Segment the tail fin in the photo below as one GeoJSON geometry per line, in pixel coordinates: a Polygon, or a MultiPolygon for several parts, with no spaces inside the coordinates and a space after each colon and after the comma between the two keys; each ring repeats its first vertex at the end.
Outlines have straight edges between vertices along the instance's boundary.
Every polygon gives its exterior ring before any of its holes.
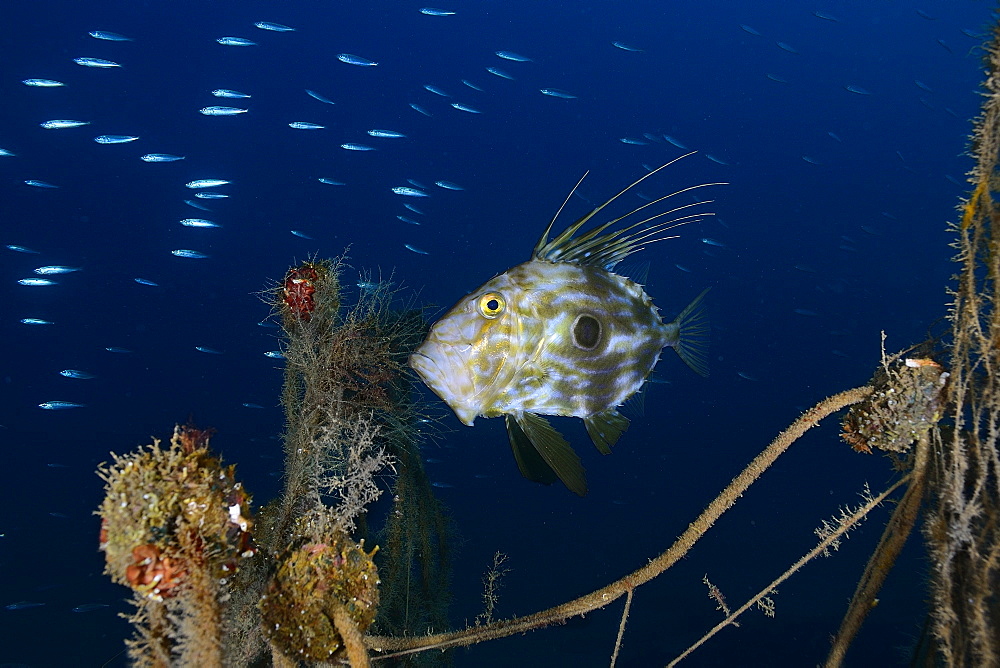
{"type": "Polygon", "coordinates": [[[675,349],[680,358],[694,371],[700,375],[708,377],[707,355],[709,324],[705,312],[703,300],[710,288],[706,288],[683,310],[673,322],[666,326],[668,331],[673,330],[676,338],[671,344],[675,349]]]}

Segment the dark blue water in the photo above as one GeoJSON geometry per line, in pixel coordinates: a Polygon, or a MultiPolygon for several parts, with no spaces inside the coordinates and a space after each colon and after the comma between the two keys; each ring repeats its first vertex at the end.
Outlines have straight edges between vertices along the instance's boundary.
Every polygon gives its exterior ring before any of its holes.
{"type": "MultiPolygon", "coordinates": [[[[652,246],[640,256],[650,264],[647,290],[670,318],[707,285],[713,326],[710,379],[698,378],[668,351],[644,397],[644,412],[608,458],[593,451],[580,425],[559,420],[584,460],[591,490],[586,499],[520,478],[498,419],[463,428],[449,413],[442,444],[428,447],[429,469],[460,531],[451,622],[460,627],[480,613],[481,578],[497,550],[510,556],[497,615],[528,614],[600,587],[641,565],[667,547],[714,495],[802,409],[835,392],[865,383],[878,362],[882,329],[890,352],[921,340],[945,310],[951,255],[947,230],[971,163],[962,153],[978,101],[980,37],[990,14],[982,2],[860,3],[593,3],[440,1],[455,16],[424,16],[417,2],[76,3],[7,3],[0,15],[0,147],[16,155],[0,157],[0,242],[38,251],[30,255],[0,248],[0,337],[3,347],[0,443],[5,463],[0,499],[0,661],[35,666],[121,664],[126,591],[105,579],[98,543],[99,463],[189,419],[219,429],[214,441],[260,502],[277,493],[280,467],[280,362],[263,354],[278,348],[276,330],[258,326],[269,310],[259,297],[296,260],[349,252],[350,279],[367,269],[419,291],[419,302],[446,307],[493,275],[526,259],[539,234],[576,180],[590,169],[566,220],[683,152],[665,137],[698,152],[641,184],[637,194],[654,197],[706,180],[730,182],[712,191],[718,216],[680,230],[680,238],[652,246]],[[211,212],[190,208],[186,182],[204,178],[226,178],[228,199],[200,200],[211,212]],[[42,288],[17,284],[42,264],[83,267],[42,288]],[[204,117],[199,108],[228,104],[250,110],[236,117],[204,117]],[[390,192],[412,178],[432,196],[410,199],[390,192]],[[93,70],[73,63],[76,57],[108,58],[123,67],[93,70]],[[38,124],[51,118],[89,121],[80,128],[48,130],[38,124]],[[92,140],[103,133],[140,136],[136,142],[105,146],[92,140]],[[184,155],[183,161],[157,165],[138,159],[147,152],[184,155]],[[296,27],[293,33],[266,32],[252,26],[263,19],[296,27]],[[222,227],[196,230],[177,224],[183,218],[208,218],[222,227]],[[87,404],[73,410],[43,411],[37,404],[54,400],[87,404]],[[250,93],[249,100],[224,100],[210,95],[218,87],[250,93]],[[27,87],[25,78],[59,79],[65,88],[27,87]],[[100,41],[90,30],[113,30],[135,41],[100,41]],[[256,47],[221,46],[222,36],[250,37],[256,47]],[[343,52],[378,62],[361,68],[337,60],[343,52]],[[60,377],[67,367],[96,374],[90,381],[60,377]],[[374,128],[402,131],[406,138],[370,138],[374,128]],[[323,124],[324,130],[291,130],[293,120],[323,124]],[[197,249],[206,259],[176,258],[175,249],[197,249]],[[498,49],[528,56],[530,63],[500,59],[498,49]],[[376,151],[345,151],[343,143],[365,143],[376,151]],[[542,88],[566,91],[574,100],[542,95],[542,88]],[[307,88],[336,102],[328,106],[306,95],[307,88]],[[45,605],[3,610],[18,601],[45,605]],[[29,187],[32,178],[59,188],[29,187]]],[[[814,545],[812,530],[870,483],[877,492],[894,477],[887,459],[851,453],[829,423],[795,446],[679,565],[635,594],[619,665],[663,665],[721,618],[700,581],[705,574],[738,606],[814,545]]],[[[775,620],[752,611],[691,657],[691,665],[809,665],[820,661],[887,515],[882,509],[830,559],[819,560],[778,589],[775,620]]],[[[456,665],[607,665],[618,626],[621,602],[568,625],[454,652],[456,665]]],[[[853,665],[904,664],[922,626],[926,588],[923,555],[915,542],[890,578],[852,654],[853,665]]],[[[629,194],[618,213],[645,202],[629,194]]]]}

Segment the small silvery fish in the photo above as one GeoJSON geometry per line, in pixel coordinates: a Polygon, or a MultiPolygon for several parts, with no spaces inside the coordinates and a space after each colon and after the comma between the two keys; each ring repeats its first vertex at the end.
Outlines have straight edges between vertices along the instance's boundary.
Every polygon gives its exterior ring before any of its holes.
{"type": "Polygon", "coordinates": [[[190,218],[181,220],[180,224],[184,226],[198,228],[216,228],[221,226],[211,221],[203,219],[196,219],[190,218]]]}
{"type": "Polygon", "coordinates": [[[141,155],[141,160],[151,163],[161,163],[178,161],[186,158],[183,156],[178,156],[170,154],[156,153],[141,155]]]}
{"type": "MultiPolygon", "coordinates": [[[[424,343],[411,356],[409,362],[425,383],[448,404],[462,423],[471,426],[477,417],[505,417],[509,439],[520,471],[527,479],[548,484],[558,479],[579,496],[588,491],[582,464],[567,441],[541,416],[546,415],[581,417],[597,450],[606,455],[630,423],[616,409],[644,385],[665,347],[673,347],[686,364],[703,375],[707,372],[703,338],[706,328],[700,309],[704,291],[670,323],[663,323],[656,307],[640,285],[613,271],[618,263],[650,243],[669,238],[668,231],[711,215],[700,208],[709,202],[678,204],[668,210],[613,230],[615,224],[634,214],[644,213],[649,204],[578,234],[598,213],[662,167],[646,175],[551,238],[554,217],[535,246],[530,260],[492,279],[463,299],[432,327],[424,343]]],[[[710,184],[701,184],[658,198],[656,203],[710,184]]]]}
{"type": "Polygon", "coordinates": [[[484,92],[484,89],[473,83],[465,79],[461,79],[461,83],[472,89],[480,92],[484,92]]]}
{"type": "Polygon", "coordinates": [[[335,104],[333,101],[322,95],[314,91],[309,89],[305,89],[305,91],[308,95],[314,99],[323,103],[332,105],[335,104]]]}
{"type": "Polygon", "coordinates": [[[120,34],[108,31],[95,30],[88,33],[93,38],[102,40],[119,42],[134,41],[130,38],[120,34]]]}
{"type": "Polygon", "coordinates": [[[37,318],[24,318],[19,321],[23,324],[32,325],[52,325],[55,324],[51,321],[46,320],[37,318]]]}
{"type": "Polygon", "coordinates": [[[39,407],[46,410],[61,410],[84,407],[85,404],[75,402],[55,400],[53,401],[49,401],[38,404],[39,407]]]}
{"type": "Polygon", "coordinates": [[[367,131],[370,136],[382,138],[405,138],[405,134],[398,132],[389,130],[374,129],[367,131]]]}
{"type": "Polygon", "coordinates": [[[282,24],[271,22],[259,21],[254,23],[255,27],[259,28],[259,29],[277,32],[286,32],[295,31],[295,28],[290,27],[282,24]]]}
{"type": "Polygon", "coordinates": [[[493,74],[502,78],[510,80],[514,80],[513,76],[503,71],[498,68],[490,66],[486,68],[489,73],[493,74]]]}
{"type": "Polygon", "coordinates": [[[64,369],[59,372],[59,375],[67,378],[87,380],[88,379],[94,379],[95,375],[81,370],[73,369],[64,369]]]}
{"type": "Polygon", "coordinates": [[[199,192],[195,194],[195,197],[201,199],[224,199],[230,196],[222,193],[213,192],[205,191],[203,192],[199,192]]]}
{"type": "Polygon", "coordinates": [[[177,257],[195,259],[205,259],[209,257],[207,254],[198,251],[186,249],[177,249],[170,252],[177,257]]]}
{"type": "Polygon", "coordinates": [[[419,10],[421,14],[432,16],[451,16],[456,14],[456,12],[449,10],[440,9],[428,7],[424,7],[419,10]]]}
{"type": "Polygon", "coordinates": [[[33,270],[35,274],[44,275],[54,275],[71,273],[81,271],[81,267],[74,267],[59,265],[48,265],[39,267],[33,270]]]}
{"type": "Polygon", "coordinates": [[[366,67],[375,66],[379,63],[353,54],[342,53],[337,56],[338,60],[347,64],[366,67]]]}
{"type": "Polygon", "coordinates": [[[346,143],[341,145],[341,149],[342,148],[346,150],[357,151],[372,151],[377,150],[373,147],[356,143],[346,143]]]}
{"type": "Polygon", "coordinates": [[[268,351],[263,354],[266,356],[273,359],[286,359],[285,355],[280,351],[268,351]]]}
{"type": "Polygon", "coordinates": [[[230,184],[231,182],[227,180],[217,179],[200,179],[185,183],[186,187],[191,189],[210,188],[230,184]]]}
{"type": "MultiPolygon", "coordinates": [[[[611,43],[615,47],[622,50],[632,52],[641,52],[643,49],[636,47],[632,46],[620,41],[615,41],[611,43]]],[[[756,34],[760,33],[753,33],[756,34]]]]}
{"type": "Polygon", "coordinates": [[[466,105],[458,103],[452,103],[451,106],[456,109],[464,112],[478,114],[483,113],[476,109],[466,105]]]}
{"type": "Polygon", "coordinates": [[[430,117],[433,115],[425,109],[414,103],[410,103],[409,106],[414,110],[426,116],[430,117]]]}
{"type": "Polygon", "coordinates": [[[16,155],[16,154],[8,150],[0,148],[0,156],[10,156],[12,157],[16,155]]]}
{"type": "Polygon", "coordinates": [[[109,607],[109,604],[97,603],[89,603],[80,605],[74,607],[71,611],[75,613],[82,613],[89,612],[109,607]]]}
{"type": "Polygon", "coordinates": [[[115,346],[104,347],[106,351],[117,354],[127,354],[132,352],[131,350],[123,347],[115,346]]]}
{"type": "Polygon", "coordinates": [[[87,125],[91,122],[63,119],[56,119],[54,120],[50,120],[40,123],[40,126],[45,129],[61,129],[78,127],[87,125]]]}
{"type": "Polygon", "coordinates": [[[217,43],[228,46],[255,46],[257,43],[249,39],[237,37],[221,37],[216,40],[217,43]]]}
{"type": "Polygon", "coordinates": [[[133,279],[137,284],[154,287],[158,287],[159,284],[151,280],[137,277],[133,279]]]}
{"type": "Polygon", "coordinates": [[[139,136],[117,135],[101,135],[94,138],[94,142],[102,144],[120,144],[132,142],[138,140],[139,136]]]}
{"type": "Polygon", "coordinates": [[[76,63],[82,66],[96,68],[110,68],[121,67],[121,65],[115,62],[99,58],[81,57],[73,59],[76,63]]]}
{"type": "Polygon", "coordinates": [[[199,112],[204,115],[211,116],[232,116],[247,113],[248,109],[224,106],[210,106],[199,109],[199,112]]]}
{"type": "Polygon", "coordinates": [[[346,185],[344,182],[324,177],[321,177],[316,180],[322,183],[329,185],[342,186],[346,185]]]}
{"type": "Polygon", "coordinates": [[[9,244],[4,247],[10,250],[16,252],[30,254],[39,254],[39,251],[34,250],[23,246],[17,245],[9,244]]]}
{"type": "Polygon", "coordinates": [[[460,191],[464,190],[464,188],[452,182],[446,181],[436,181],[435,185],[444,189],[456,191],[460,191]]]}
{"type": "Polygon", "coordinates": [[[288,124],[290,128],[294,129],[309,130],[323,129],[326,127],[319,124],[308,122],[300,121],[296,121],[288,124]]]}
{"type": "Polygon", "coordinates": [[[447,92],[440,88],[434,85],[428,84],[429,85],[424,85],[424,89],[430,92],[443,97],[452,97],[447,92]]]}
{"type": "Polygon", "coordinates": [[[410,244],[404,244],[404,248],[416,254],[423,255],[429,255],[429,253],[410,244]]]}
{"type": "Polygon", "coordinates": [[[297,237],[309,240],[313,240],[314,238],[306,233],[298,230],[290,230],[291,234],[297,237]]]}
{"type": "Polygon", "coordinates": [[[251,95],[228,89],[216,89],[212,91],[212,95],[217,97],[224,98],[239,99],[252,97],[251,95]]]}
{"type": "Polygon", "coordinates": [[[499,58],[516,62],[531,62],[532,59],[513,52],[507,51],[497,51],[496,54],[499,58]]]}
{"type": "Polygon", "coordinates": [[[204,346],[196,346],[195,349],[196,350],[203,353],[219,355],[223,354],[222,352],[212,348],[204,346]]]}
{"type": "Polygon", "coordinates": [[[203,211],[211,211],[209,208],[193,200],[184,200],[184,203],[193,208],[203,211]]]}
{"type": "Polygon", "coordinates": [[[430,196],[426,192],[410,187],[400,186],[398,187],[393,187],[392,192],[399,195],[415,197],[426,197],[430,196]]]}
{"type": "Polygon", "coordinates": [[[4,609],[11,611],[41,607],[46,603],[38,602],[21,601],[4,606],[4,609]]]}
{"type": "Polygon", "coordinates": [[[577,96],[562,90],[549,88],[541,89],[540,88],[540,92],[544,95],[561,99],[577,99],[577,96]]]}
{"type": "Polygon", "coordinates": [[[59,186],[43,181],[35,179],[24,180],[24,182],[26,185],[39,188],[54,189],[60,188],[59,186]]]}
{"type": "Polygon", "coordinates": [[[30,79],[26,79],[21,82],[25,85],[35,87],[61,87],[66,85],[64,83],[56,80],[46,79],[32,78],[30,79]]]}

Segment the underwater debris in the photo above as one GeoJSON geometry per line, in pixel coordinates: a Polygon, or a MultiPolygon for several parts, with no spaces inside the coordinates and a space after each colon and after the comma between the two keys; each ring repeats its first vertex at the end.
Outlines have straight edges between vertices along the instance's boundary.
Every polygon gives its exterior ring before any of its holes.
{"type": "Polygon", "coordinates": [[[113,463],[102,465],[98,472],[105,481],[105,498],[97,512],[101,517],[100,549],[105,553],[105,571],[114,582],[132,588],[138,609],[131,619],[137,634],[128,642],[130,656],[137,665],[155,664],[154,657],[173,657],[181,665],[218,665],[221,661],[221,611],[230,580],[242,561],[256,553],[250,537],[251,521],[247,519],[250,497],[235,479],[235,466],[225,466],[208,449],[209,432],[189,427],[177,427],[167,448],[155,439],[151,445],[127,456],[112,455],[113,463]]]}
{"type": "Polygon", "coordinates": [[[907,359],[903,361],[896,360],[890,365],[886,364],[872,380],[873,392],[866,400],[851,407],[842,423],[842,438],[856,451],[870,454],[875,449],[898,453],[906,452],[941,419],[945,388],[949,375],[939,364],[929,359],[907,359]]]}
{"type": "Polygon", "coordinates": [[[348,632],[341,617],[346,614],[358,632],[364,632],[374,620],[379,598],[377,570],[372,557],[378,548],[366,553],[363,539],[358,545],[341,532],[336,532],[328,542],[307,544],[290,552],[278,568],[260,602],[264,624],[263,628],[270,642],[290,658],[296,660],[328,661],[351,641],[343,636],[348,632]]]}

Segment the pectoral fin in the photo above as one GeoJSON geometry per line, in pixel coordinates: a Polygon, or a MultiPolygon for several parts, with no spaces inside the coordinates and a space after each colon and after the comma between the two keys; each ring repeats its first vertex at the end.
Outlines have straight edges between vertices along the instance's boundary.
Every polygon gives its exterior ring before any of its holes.
{"type": "Polygon", "coordinates": [[[568,443],[544,418],[531,413],[522,413],[518,415],[505,415],[512,450],[522,475],[532,481],[550,484],[558,477],[568,489],[581,496],[587,493],[585,474],[580,460],[568,443]]]}
{"type": "Polygon", "coordinates": [[[583,419],[585,426],[595,446],[603,455],[611,454],[611,448],[629,427],[629,420],[613,409],[609,409],[583,419]]]}

